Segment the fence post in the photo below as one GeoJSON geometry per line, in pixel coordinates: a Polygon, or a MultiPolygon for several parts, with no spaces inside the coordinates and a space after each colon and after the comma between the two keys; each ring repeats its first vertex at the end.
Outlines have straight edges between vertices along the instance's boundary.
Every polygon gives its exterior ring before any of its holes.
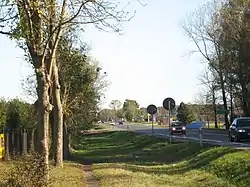
{"type": "Polygon", "coordinates": [[[9,148],[9,132],[7,132],[6,134],[5,132],[4,139],[4,160],[9,160],[10,159],[9,148]]]}
{"type": "Polygon", "coordinates": [[[23,130],[22,137],[22,154],[25,155],[27,154],[27,134],[26,130],[23,130]]]}
{"type": "Polygon", "coordinates": [[[34,129],[29,129],[27,136],[28,147],[27,145],[29,154],[32,154],[30,153],[34,152],[34,142],[35,144],[34,135],[34,129]]]}
{"type": "Polygon", "coordinates": [[[11,151],[12,159],[15,154],[16,149],[15,146],[15,132],[12,128],[11,133],[11,151]]]}
{"type": "Polygon", "coordinates": [[[16,145],[16,153],[17,155],[21,155],[21,147],[22,143],[21,145],[22,139],[21,135],[22,133],[20,129],[16,129],[16,143],[15,141],[16,145]]]}

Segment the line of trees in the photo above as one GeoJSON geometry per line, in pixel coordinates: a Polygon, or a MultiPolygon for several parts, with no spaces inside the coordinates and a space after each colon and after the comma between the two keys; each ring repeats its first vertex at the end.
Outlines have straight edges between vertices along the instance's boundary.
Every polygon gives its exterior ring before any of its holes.
{"type": "MultiPolygon", "coordinates": [[[[70,158],[70,145],[71,137],[76,135],[83,130],[91,129],[97,121],[97,112],[99,109],[99,105],[101,97],[104,93],[103,92],[107,85],[106,78],[106,72],[103,72],[97,61],[93,60],[88,54],[88,48],[84,43],[78,47],[74,47],[74,45],[79,39],[76,31],[69,33],[62,38],[59,44],[59,51],[57,57],[60,63],[58,67],[59,71],[60,88],[61,92],[63,112],[63,151],[62,151],[64,160],[70,158]]],[[[0,124],[2,128],[4,127],[10,130],[31,130],[36,132],[36,137],[38,134],[37,124],[38,124],[37,118],[38,114],[37,105],[37,101],[33,104],[29,104],[17,99],[9,101],[2,99],[0,103],[0,124]]],[[[36,101],[37,97],[35,75],[29,75],[23,82],[22,86],[27,95],[32,95],[36,101]]],[[[50,139],[53,145],[48,147],[54,155],[55,164],[57,164],[56,147],[58,143],[55,139],[55,134],[54,113],[50,113],[50,121],[49,134],[53,134],[50,139]]],[[[35,146],[35,151],[39,151],[37,146],[35,146]]],[[[31,60],[28,57],[27,60],[31,60]]],[[[30,141],[33,143],[38,143],[30,141]]]]}
{"type": "Polygon", "coordinates": [[[118,100],[112,100],[109,105],[110,109],[104,109],[99,112],[99,120],[104,121],[109,121],[113,120],[116,121],[120,119],[125,119],[130,122],[135,121],[144,121],[145,117],[147,120],[147,111],[140,107],[137,101],[136,100],[126,99],[122,105],[122,102],[118,100]]]}
{"type": "Polygon", "coordinates": [[[250,54],[250,3],[246,0],[237,0],[233,1],[229,0],[224,1],[220,0],[215,0],[207,3],[189,17],[183,26],[184,29],[196,46],[197,50],[204,58],[207,63],[207,68],[201,82],[204,86],[205,90],[202,94],[205,101],[204,105],[208,103],[211,104],[215,113],[219,110],[223,111],[226,128],[228,128],[230,122],[237,113],[246,116],[250,116],[250,91],[248,87],[250,80],[249,68],[250,54]],[[219,106],[223,106],[219,109],[217,107],[219,106]]]}
{"type": "MultiPolygon", "coordinates": [[[[109,109],[103,109],[99,112],[98,117],[99,121],[116,121],[121,119],[125,119],[127,121],[132,122],[148,122],[148,120],[152,121],[151,116],[148,115],[147,110],[146,108],[142,107],[141,108],[136,100],[126,99],[122,105],[122,102],[118,100],[113,100],[110,102],[109,109]]],[[[172,115],[176,115],[178,112],[177,117],[178,119],[186,124],[196,120],[195,116],[195,112],[197,112],[191,109],[193,109],[192,105],[184,104],[186,103],[181,102],[180,106],[176,106],[176,109],[172,111],[172,115]]],[[[158,118],[159,121],[161,117],[167,117],[167,113],[169,113],[162,107],[158,107],[158,110],[156,115],[159,119],[158,118]]]]}
{"type": "Polygon", "coordinates": [[[32,66],[34,70],[37,101],[35,105],[38,115],[37,134],[38,140],[36,146],[36,150],[42,157],[44,165],[44,178],[48,180],[49,159],[50,127],[53,131],[52,135],[54,150],[54,158],[56,166],[62,166],[63,160],[63,137],[64,132],[71,131],[84,121],[89,120],[86,116],[95,116],[95,106],[88,102],[91,97],[97,98],[100,97],[96,87],[101,85],[91,84],[99,78],[100,69],[91,63],[89,58],[82,52],[83,48],[76,48],[80,44],[69,41],[69,35],[77,29],[82,30],[82,26],[88,24],[94,24],[98,29],[107,31],[122,32],[122,23],[131,19],[134,15],[127,11],[117,2],[106,0],[98,1],[83,0],[79,1],[65,0],[60,1],[52,0],[36,0],[32,1],[26,0],[2,0],[0,4],[0,33],[17,42],[18,46],[24,50],[28,61],[32,66]],[[92,65],[84,66],[82,62],[88,62],[92,65]],[[86,111],[85,118],[81,115],[82,111],[86,111]],[[71,65],[68,64],[72,61],[71,65]]]}

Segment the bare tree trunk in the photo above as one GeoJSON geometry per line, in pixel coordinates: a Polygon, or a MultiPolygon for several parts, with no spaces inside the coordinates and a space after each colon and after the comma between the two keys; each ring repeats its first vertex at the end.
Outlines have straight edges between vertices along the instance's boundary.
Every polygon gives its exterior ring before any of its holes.
{"type": "MultiPolygon", "coordinates": [[[[53,109],[50,115],[50,128],[51,130],[50,134],[51,138],[51,144],[52,142],[51,146],[50,151],[51,149],[51,153],[50,157],[53,159],[56,157],[54,156],[56,151],[55,150],[56,145],[55,144],[55,132],[54,121],[54,117],[53,112],[54,114],[54,109],[53,109]]],[[[51,96],[52,98],[52,94],[51,92],[51,96]]],[[[53,104],[53,101],[52,102],[53,104]]]]}
{"type": "Polygon", "coordinates": [[[245,116],[249,116],[250,114],[250,112],[248,102],[248,97],[247,90],[245,86],[245,83],[241,82],[240,82],[242,89],[242,98],[243,102],[242,103],[242,107],[244,115],[245,116]]]}
{"type": "Polygon", "coordinates": [[[214,115],[215,127],[216,128],[218,128],[217,115],[217,111],[216,102],[215,91],[213,87],[212,92],[213,106],[214,115]]]}
{"type": "Polygon", "coordinates": [[[43,70],[38,71],[36,75],[37,76],[38,90],[38,108],[39,112],[38,127],[37,131],[38,133],[38,150],[40,154],[42,157],[43,164],[44,164],[42,169],[44,178],[44,181],[49,181],[49,176],[48,172],[49,168],[49,151],[48,147],[49,135],[49,115],[52,109],[52,106],[49,101],[49,90],[50,84],[49,80],[50,80],[44,69],[41,69],[43,70]]]}
{"type": "MultiPolygon", "coordinates": [[[[226,93],[225,88],[225,82],[223,76],[222,69],[220,66],[219,71],[220,84],[221,86],[222,95],[224,110],[226,111],[228,110],[227,103],[226,93]]],[[[228,115],[226,112],[224,115],[224,118],[226,129],[229,129],[229,122],[228,115]]]]}
{"type": "Polygon", "coordinates": [[[70,158],[70,145],[69,138],[70,140],[69,135],[67,128],[67,126],[64,120],[63,129],[63,157],[65,160],[69,160],[70,158]]]}
{"type": "Polygon", "coordinates": [[[230,89],[230,123],[234,122],[233,121],[234,110],[233,107],[234,107],[233,104],[233,91],[232,84],[231,82],[230,89]]]}
{"type": "Polygon", "coordinates": [[[63,113],[61,100],[60,95],[60,86],[59,81],[58,68],[55,62],[53,64],[53,103],[54,107],[53,109],[54,121],[53,125],[54,123],[55,140],[54,138],[55,144],[55,165],[58,166],[63,166],[63,113]]]}

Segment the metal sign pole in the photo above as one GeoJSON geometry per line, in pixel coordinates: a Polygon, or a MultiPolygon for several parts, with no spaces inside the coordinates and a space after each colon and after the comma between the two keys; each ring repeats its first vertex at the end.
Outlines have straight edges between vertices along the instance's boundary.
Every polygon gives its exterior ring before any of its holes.
{"type": "Polygon", "coordinates": [[[200,146],[203,147],[202,136],[202,126],[199,130],[200,134],[200,146]]]}
{"type": "Polygon", "coordinates": [[[153,130],[154,132],[153,121],[153,117],[155,113],[156,115],[157,111],[157,107],[154,105],[150,105],[147,107],[148,117],[148,121],[149,119],[149,114],[151,114],[152,120],[152,135],[154,133],[153,130]]]}
{"type": "Polygon", "coordinates": [[[151,115],[152,119],[152,135],[154,133],[153,120],[153,115],[151,115]]]}
{"type": "Polygon", "coordinates": [[[170,104],[171,104],[169,100],[168,104],[169,110],[169,141],[171,145],[171,127],[170,123],[171,123],[170,117],[171,117],[170,113],[171,109],[170,108],[170,104]]]}

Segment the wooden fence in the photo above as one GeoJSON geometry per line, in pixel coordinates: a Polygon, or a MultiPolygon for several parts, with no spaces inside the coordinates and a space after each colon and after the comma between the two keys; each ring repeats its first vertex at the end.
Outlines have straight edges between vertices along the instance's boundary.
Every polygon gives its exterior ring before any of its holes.
{"type": "Polygon", "coordinates": [[[33,129],[31,130],[25,130],[16,129],[12,130],[7,131],[9,132],[4,132],[4,136],[3,134],[4,140],[4,144],[2,139],[1,142],[0,146],[4,147],[3,153],[2,153],[4,160],[7,160],[13,158],[17,156],[24,155],[28,153],[30,153],[34,151],[35,133],[33,129]]]}

